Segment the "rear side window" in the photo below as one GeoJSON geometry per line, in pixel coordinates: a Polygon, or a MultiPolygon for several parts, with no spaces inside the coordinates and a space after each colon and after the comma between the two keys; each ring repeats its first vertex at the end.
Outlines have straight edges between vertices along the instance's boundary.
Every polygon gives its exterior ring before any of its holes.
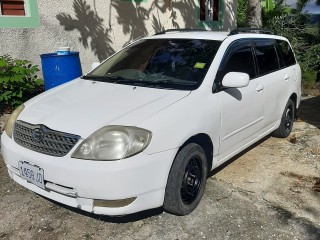
{"type": "Polygon", "coordinates": [[[224,60],[220,66],[218,74],[219,76],[220,81],[221,81],[225,74],[229,73],[230,72],[241,72],[246,73],[250,76],[250,80],[251,79],[256,77],[256,73],[253,54],[252,47],[253,49],[252,42],[249,40],[241,40],[232,44],[229,49],[225,56],[224,60]]]}
{"type": "Polygon", "coordinates": [[[254,40],[255,46],[255,51],[258,64],[259,74],[260,75],[264,75],[270,73],[279,69],[279,62],[275,47],[275,41],[271,39],[257,39],[259,40],[254,40]]]}
{"type": "Polygon", "coordinates": [[[286,41],[280,40],[276,40],[278,47],[278,49],[282,58],[285,67],[291,66],[296,64],[296,60],[295,59],[294,54],[288,42],[286,41]]]}

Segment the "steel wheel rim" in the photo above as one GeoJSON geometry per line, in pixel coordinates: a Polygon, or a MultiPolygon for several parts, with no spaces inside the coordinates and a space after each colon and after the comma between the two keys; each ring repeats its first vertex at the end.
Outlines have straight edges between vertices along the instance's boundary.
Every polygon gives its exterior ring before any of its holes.
{"type": "Polygon", "coordinates": [[[293,118],[294,118],[293,114],[293,110],[292,106],[289,106],[286,111],[285,120],[284,125],[285,123],[285,131],[288,132],[290,131],[293,123],[293,118]]]}
{"type": "Polygon", "coordinates": [[[183,203],[187,204],[191,204],[197,197],[200,191],[202,184],[202,178],[203,176],[201,159],[200,161],[199,157],[193,156],[188,162],[186,166],[182,181],[181,190],[180,192],[183,203]]]}

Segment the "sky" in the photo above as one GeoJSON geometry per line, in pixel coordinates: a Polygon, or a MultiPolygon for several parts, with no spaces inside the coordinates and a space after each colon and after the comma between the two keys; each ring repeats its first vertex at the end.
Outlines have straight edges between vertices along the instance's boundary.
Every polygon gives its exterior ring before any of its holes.
{"type": "MultiPolygon", "coordinates": [[[[316,0],[310,0],[309,2],[303,10],[303,12],[307,12],[311,14],[320,14],[320,6],[318,5],[316,5],[316,0]]],[[[295,8],[296,6],[297,1],[295,0],[285,0],[286,4],[290,6],[295,8]]]]}

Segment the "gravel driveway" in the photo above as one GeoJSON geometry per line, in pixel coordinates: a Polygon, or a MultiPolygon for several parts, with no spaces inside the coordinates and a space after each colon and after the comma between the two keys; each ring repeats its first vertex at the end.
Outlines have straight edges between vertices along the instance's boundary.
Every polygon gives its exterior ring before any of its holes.
{"type": "Polygon", "coordinates": [[[188,216],[180,217],[165,213],[161,209],[157,209],[119,218],[97,216],[78,211],[56,203],[41,197],[21,187],[10,179],[0,153],[0,239],[282,239],[320,239],[320,106],[320,96],[303,99],[300,111],[300,120],[295,123],[293,133],[286,139],[278,139],[267,137],[248,150],[234,158],[226,164],[213,172],[207,182],[207,186],[203,199],[197,209],[188,216]]]}

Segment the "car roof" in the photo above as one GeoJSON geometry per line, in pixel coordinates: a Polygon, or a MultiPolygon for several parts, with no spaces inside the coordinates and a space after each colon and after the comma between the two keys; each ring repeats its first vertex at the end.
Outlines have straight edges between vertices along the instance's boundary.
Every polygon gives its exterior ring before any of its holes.
{"type": "Polygon", "coordinates": [[[287,39],[281,36],[271,34],[257,33],[242,33],[230,34],[230,32],[220,31],[182,31],[180,32],[177,28],[177,31],[164,32],[156,34],[155,35],[144,38],[145,39],[198,39],[213,40],[222,41],[226,39],[227,38],[231,38],[235,40],[237,39],[250,38],[263,38],[287,40],[287,39]]]}
{"type": "Polygon", "coordinates": [[[163,39],[167,38],[186,39],[200,39],[215,40],[222,41],[229,36],[229,32],[208,31],[193,31],[187,32],[170,32],[161,34],[157,34],[149,37],[144,38],[147,39],[163,39]]]}

